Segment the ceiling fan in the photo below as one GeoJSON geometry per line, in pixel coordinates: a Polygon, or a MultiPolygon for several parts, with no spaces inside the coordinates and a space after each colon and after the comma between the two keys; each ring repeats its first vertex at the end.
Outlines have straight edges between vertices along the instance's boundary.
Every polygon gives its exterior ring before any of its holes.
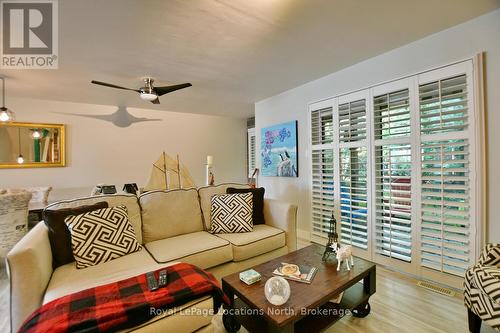
{"type": "Polygon", "coordinates": [[[143,100],[152,102],[154,104],[160,104],[159,97],[165,94],[178,90],[192,86],[192,83],[186,83],[175,85],[160,87],[154,87],[153,84],[154,80],[150,76],[143,79],[144,83],[144,87],[137,89],[128,88],[115,85],[103,82],[92,80],[91,83],[108,87],[138,92],[143,100]]]}

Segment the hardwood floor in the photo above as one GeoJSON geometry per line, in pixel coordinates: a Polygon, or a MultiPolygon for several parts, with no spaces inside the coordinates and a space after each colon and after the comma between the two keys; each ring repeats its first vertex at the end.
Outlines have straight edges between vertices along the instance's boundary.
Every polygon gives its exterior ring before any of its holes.
{"type": "MultiPolygon", "coordinates": [[[[417,281],[400,273],[394,272],[382,267],[377,266],[377,292],[370,298],[371,312],[366,318],[356,318],[349,315],[343,318],[325,331],[329,333],[392,333],[410,332],[415,333],[443,333],[447,332],[464,333],[468,332],[466,309],[463,303],[462,295],[458,294],[454,297],[445,296],[428,290],[416,285],[417,281]]],[[[217,318],[216,328],[215,332],[220,333],[224,332],[221,319],[217,318]]],[[[495,332],[490,328],[483,325],[481,332],[495,332]]],[[[240,332],[247,332],[243,328],[240,332]]]]}
{"type": "MultiPolygon", "coordinates": [[[[385,332],[440,333],[444,332],[463,333],[468,332],[466,310],[463,304],[462,295],[458,294],[454,297],[445,296],[417,286],[417,280],[399,273],[391,271],[382,267],[377,267],[377,292],[370,300],[371,312],[366,318],[355,318],[351,316],[346,316],[329,328],[326,332],[331,333],[374,333],[385,332]]],[[[7,275],[3,266],[0,270],[0,332],[9,332],[9,292],[7,275]]],[[[224,332],[220,316],[214,319],[215,332],[224,332]]],[[[493,333],[494,330],[483,324],[481,332],[486,333],[493,333]]]]}

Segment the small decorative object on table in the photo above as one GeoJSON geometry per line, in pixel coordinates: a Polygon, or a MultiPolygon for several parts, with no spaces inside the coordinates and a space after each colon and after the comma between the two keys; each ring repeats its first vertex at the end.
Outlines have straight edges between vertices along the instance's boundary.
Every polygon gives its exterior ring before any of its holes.
{"type": "Polygon", "coordinates": [[[330,255],[331,254],[335,254],[337,251],[339,247],[338,235],[337,230],[337,224],[333,211],[332,214],[329,224],[328,240],[322,260],[326,261],[330,255]]]}
{"type": "Polygon", "coordinates": [[[266,283],[264,288],[265,292],[266,299],[272,304],[278,306],[282,305],[287,302],[290,296],[291,292],[290,286],[287,280],[278,276],[269,278],[266,283]]]}
{"type": "Polygon", "coordinates": [[[337,271],[341,270],[340,269],[341,261],[345,260],[346,264],[347,270],[350,270],[349,261],[350,258],[351,262],[351,266],[354,266],[354,263],[352,253],[352,246],[350,245],[343,245],[337,249],[336,255],[337,261],[338,259],[337,271]]]}
{"type": "Polygon", "coordinates": [[[287,279],[310,284],[317,272],[317,268],[303,265],[298,265],[286,263],[282,263],[281,266],[274,270],[272,274],[283,277],[287,279]]]}
{"type": "Polygon", "coordinates": [[[257,282],[261,280],[261,274],[256,271],[252,269],[250,269],[239,273],[240,280],[248,285],[250,285],[257,282]]]}

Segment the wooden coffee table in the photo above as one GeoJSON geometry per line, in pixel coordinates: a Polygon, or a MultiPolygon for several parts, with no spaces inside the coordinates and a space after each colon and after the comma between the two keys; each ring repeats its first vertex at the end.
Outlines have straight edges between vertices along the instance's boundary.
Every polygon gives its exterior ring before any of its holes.
{"type": "Polygon", "coordinates": [[[230,332],[235,332],[243,325],[249,332],[318,332],[325,329],[350,311],[354,316],[363,317],[370,313],[369,297],[376,291],[376,267],[374,263],[358,258],[354,258],[354,265],[349,272],[343,263],[339,272],[336,268],[336,259],[332,257],[326,262],[321,261],[325,246],[314,244],[252,268],[262,275],[262,281],[249,286],[239,280],[239,273],[235,273],[222,278],[222,288],[231,301],[231,305],[226,306],[223,317],[224,327],[230,332]],[[318,271],[311,284],[289,281],[291,289],[291,295],[288,301],[282,306],[274,306],[266,300],[264,292],[265,282],[272,276],[272,271],[283,262],[299,264],[318,267],[318,271]],[[340,305],[329,301],[341,292],[344,292],[340,305]]]}

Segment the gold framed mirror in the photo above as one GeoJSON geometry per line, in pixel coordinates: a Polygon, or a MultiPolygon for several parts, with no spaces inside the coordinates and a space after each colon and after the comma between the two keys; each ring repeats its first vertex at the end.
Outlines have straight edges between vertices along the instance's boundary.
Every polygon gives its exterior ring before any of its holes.
{"type": "Polygon", "coordinates": [[[65,167],[65,125],[61,124],[28,123],[20,122],[9,122],[7,123],[0,123],[0,168],[30,168],[53,167],[65,167]]]}

